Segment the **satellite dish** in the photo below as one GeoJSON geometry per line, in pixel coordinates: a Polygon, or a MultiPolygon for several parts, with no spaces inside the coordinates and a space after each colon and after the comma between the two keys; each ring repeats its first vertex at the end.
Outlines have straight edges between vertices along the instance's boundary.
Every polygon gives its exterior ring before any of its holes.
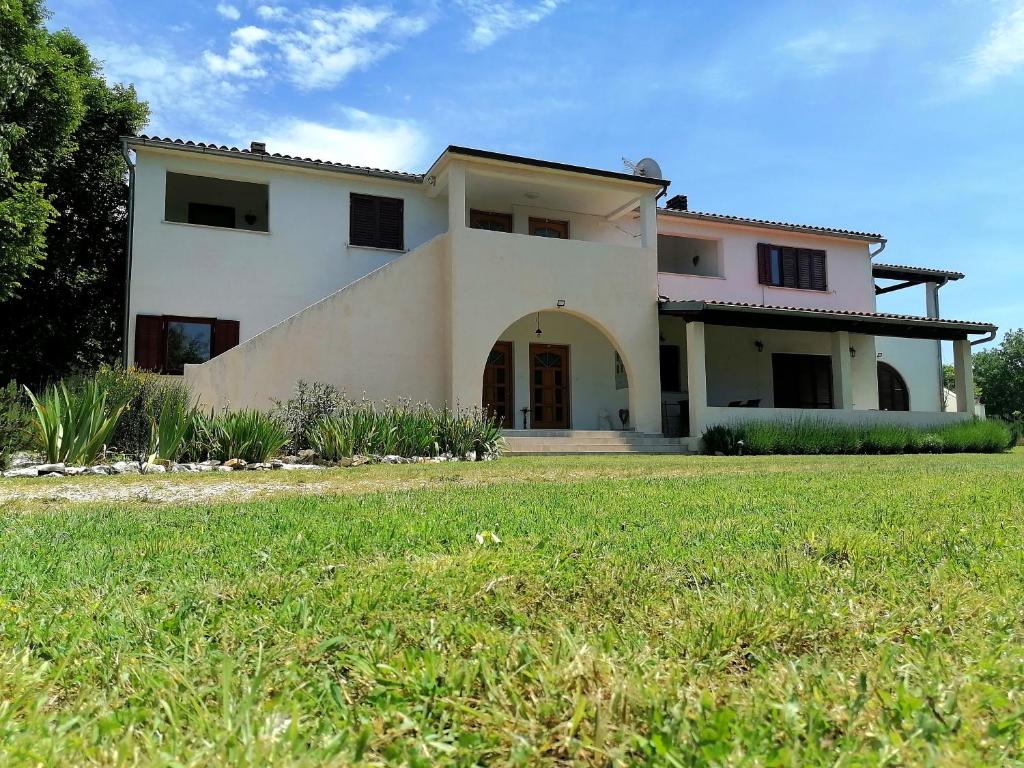
{"type": "Polygon", "coordinates": [[[653,159],[649,157],[645,157],[635,164],[633,168],[634,175],[652,178],[662,178],[662,172],[658,163],[653,159]]]}

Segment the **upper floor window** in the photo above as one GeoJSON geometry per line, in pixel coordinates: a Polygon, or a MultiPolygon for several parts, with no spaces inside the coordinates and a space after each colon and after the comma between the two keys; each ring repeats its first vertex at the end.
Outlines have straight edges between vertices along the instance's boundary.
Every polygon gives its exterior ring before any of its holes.
{"type": "Polygon", "coordinates": [[[264,184],[169,172],[166,176],[164,219],[167,221],[225,228],[267,232],[269,187],[264,184]]]}
{"type": "Polygon", "coordinates": [[[826,251],[758,243],[757,249],[758,269],[758,279],[760,284],[778,287],[795,288],[823,291],[827,290],[826,251]]]}
{"type": "Polygon", "coordinates": [[[512,214],[477,210],[470,210],[470,228],[509,233],[513,232],[513,219],[512,214]]]}
{"type": "Polygon", "coordinates": [[[693,275],[708,277],[722,277],[719,253],[719,241],[706,239],[659,234],[657,239],[658,271],[663,273],[693,275]]]}
{"type": "Polygon", "coordinates": [[[569,239],[569,222],[562,220],[554,220],[530,217],[529,222],[529,234],[535,236],[563,239],[569,239]]]}
{"type": "Polygon", "coordinates": [[[355,193],[350,194],[350,222],[349,241],[350,245],[400,250],[404,250],[404,201],[399,198],[392,198],[355,193]]]}

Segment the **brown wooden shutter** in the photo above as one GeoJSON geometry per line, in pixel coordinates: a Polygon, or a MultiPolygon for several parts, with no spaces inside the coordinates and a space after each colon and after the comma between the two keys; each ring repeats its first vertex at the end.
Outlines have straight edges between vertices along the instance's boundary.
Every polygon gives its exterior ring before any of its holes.
{"type": "Polygon", "coordinates": [[[826,251],[810,251],[810,283],[809,287],[815,290],[823,291],[827,290],[827,282],[826,251]]]}
{"type": "Polygon", "coordinates": [[[782,286],[791,288],[798,287],[798,265],[796,249],[786,247],[780,249],[781,253],[781,258],[782,286]]]}
{"type": "Polygon", "coordinates": [[[763,243],[757,243],[757,258],[758,282],[763,285],[771,285],[770,245],[763,243]]]}
{"type": "Polygon", "coordinates": [[[378,247],[377,202],[373,196],[353,193],[350,196],[350,227],[349,240],[350,244],[367,246],[378,247]]]}
{"type": "Polygon", "coordinates": [[[162,370],[164,362],[163,347],[163,320],[161,316],[143,315],[137,315],[135,330],[135,352],[134,357],[135,365],[142,369],[158,372],[162,370]]]}
{"type": "Polygon", "coordinates": [[[403,199],[387,198],[378,198],[378,219],[380,247],[400,250],[404,249],[404,203],[403,199]]]}
{"type": "Polygon", "coordinates": [[[238,345],[239,341],[239,321],[218,319],[214,321],[211,357],[214,357],[238,345]]]}

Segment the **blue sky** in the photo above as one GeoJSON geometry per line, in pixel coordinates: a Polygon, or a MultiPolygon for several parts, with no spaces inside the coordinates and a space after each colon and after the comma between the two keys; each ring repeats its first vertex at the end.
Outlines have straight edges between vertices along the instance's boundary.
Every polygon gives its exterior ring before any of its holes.
{"type": "MultiPolygon", "coordinates": [[[[624,157],[654,156],[673,182],[671,193],[688,193],[692,209],[880,232],[890,239],[882,261],[959,269],[969,277],[942,290],[943,316],[994,321],[1002,330],[1024,326],[1024,0],[921,0],[917,2],[722,2],[555,0],[358,1],[188,0],[144,3],[125,0],[51,0],[51,27],[69,27],[88,43],[112,80],[134,83],[153,111],[149,133],[243,145],[253,138],[267,141],[271,150],[402,170],[423,171],[444,146],[454,143],[618,170],[624,157]]],[[[923,314],[923,288],[884,296],[879,309],[923,314]]]]}

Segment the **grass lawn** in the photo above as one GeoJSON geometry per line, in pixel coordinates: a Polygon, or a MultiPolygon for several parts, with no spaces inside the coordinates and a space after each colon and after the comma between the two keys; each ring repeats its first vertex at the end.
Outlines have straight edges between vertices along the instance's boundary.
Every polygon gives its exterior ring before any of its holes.
{"type": "Polygon", "coordinates": [[[1008,765],[1024,760],[1024,452],[993,456],[509,459],[489,464],[368,467],[288,478],[294,487],[279,487],[280,473],[187,477],[189,487],[266,482],[264,495],[184,502],[158,498],[171,479],[147,477],[4,481],[0,539],[0,761],[4,765],[782,765],[1008,765]],[[62,487],[102,493],[126,488],[155,491],[82,504],[61,496],[62,487]]]}

